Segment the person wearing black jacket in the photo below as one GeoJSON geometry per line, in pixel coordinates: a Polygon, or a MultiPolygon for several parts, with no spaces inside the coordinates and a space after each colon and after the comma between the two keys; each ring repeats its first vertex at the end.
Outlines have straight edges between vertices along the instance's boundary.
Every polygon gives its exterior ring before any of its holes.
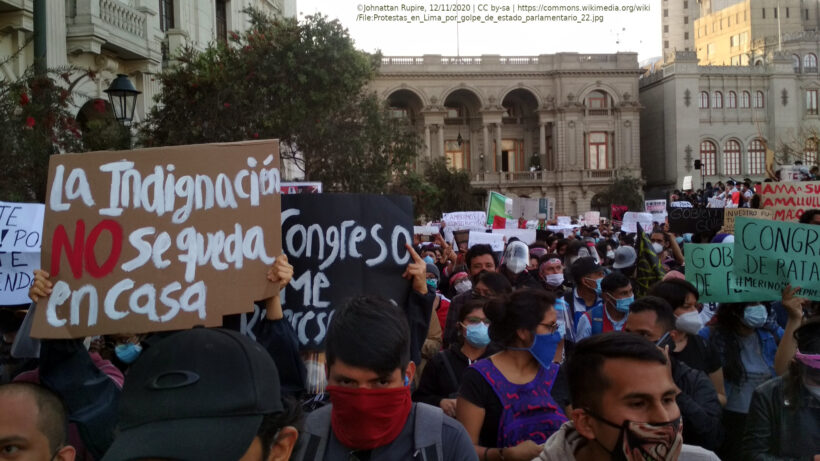
{"type": "Polygon", "coordinates": [[[743,459],[748,460],[816,459],[816,455],[820,452],[820,318],[806,323],[796,330],[794,335],[797,340],[797,351],[787,374],[765,382],[755,390],[750,406],[742,445],[743,459]]]}
{"type": "Polygon", "coordinates": [[[674,347],[674,341],[668,339],[670,330],[674,328],[675,320],[672,307],[664,299],[653,296],[646,296],[632,303],[623,331],[640,335],[662,347],[668,355],[673,380],[681,391],[676,398],[683,420],[683,435],[685,443],[699,446],[711,450],[717,449],[722,442],[721,407],[715,388],[705,373],[689,367],[669,354],[674,347]]]}

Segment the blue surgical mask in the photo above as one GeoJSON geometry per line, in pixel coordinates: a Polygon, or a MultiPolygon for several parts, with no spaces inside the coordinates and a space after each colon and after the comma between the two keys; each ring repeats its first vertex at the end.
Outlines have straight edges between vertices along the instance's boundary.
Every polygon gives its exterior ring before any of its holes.
{"type": "MultiPolygon", "coordinates": [[[[602,285],[601,287],[602,279],[602,278],[598,279],[595,279],[596,285],[595,291],[598,296],[601,296],[602,290],[602,285]]],[[[590,278],[589,280],[594,280],[590,278]]]]}
{"type": "Polygon", "coordinates": [[[429,288],[434,291],[437,289],[437,285],[438,281],[437,279],[427,279],[426,282],[429,288]]]}
{"type": "Polygon", "coordinates": [[[478,348],[482,348],[486,346],[490,343],[490,338],[488,334],[488,326],[482,322],[481,323],[468,325],[466,327],[466,341],[471,345],[478,348]]]}
{"type": "Polygon", "coordinates": [[[678,236],[680,237],[676,237],[676,239],[675,239],[678,245],[682,244],[684,241],[684,237],[678,236]]]}
{"type": "Polygon", "coordinates": [[[130,364],[134,362],[139,356],[142,350],[142,348],[139,344],[128,343],[124,344],[120,344],[115,347],[115,354],[119,360],[126,364],[130,364]]]}
{"type": "Polygon", "coordinates": [[[430,256],[428,255],[423,258],[423,260],[428,264],[435,264],[435,260],[430,256]]]}
{"type": "Polygon", "coordinates": [[[765,307],[761,304],[745,306],[742,323],[751,328],[758,328],[764,325],[768,317],[768,313],[765,307]]]}
{"type": "Polygon", "coordinates": [[[510,347],[509,350],[528,350],[532,355],[543,367],[548,368],[552,364],[558,345],[562,338],[559,331],[555,331],[554,333],[548,334],[536,334],[532,345],[528,348],[516,348],[510,347]]]}
{"type": "Polygon", "coordinates": [[[620,312],[624,313],[628,313],[631,305],[634,301],[634,296],[630,296],[628,297],[619,299],[615,299],[615,309],[620,312]]]}

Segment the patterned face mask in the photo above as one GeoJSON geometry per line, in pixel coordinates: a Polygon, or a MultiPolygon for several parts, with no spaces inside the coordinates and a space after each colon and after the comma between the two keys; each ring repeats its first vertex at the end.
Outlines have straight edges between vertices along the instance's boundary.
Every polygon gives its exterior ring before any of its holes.
{"type": "Polygon", "coordinates": [[[601,447],[609,453],[613,461],[673,461],[678,459],[683,444],[682,433],[682,420],[680,416],[674,420],[660,423],[637,422],[626,420],[620,425],[615,424],[586,409],[588,414],[602,422],[621,431],[615,446],[611,450],[601,445],[601,447]]]}

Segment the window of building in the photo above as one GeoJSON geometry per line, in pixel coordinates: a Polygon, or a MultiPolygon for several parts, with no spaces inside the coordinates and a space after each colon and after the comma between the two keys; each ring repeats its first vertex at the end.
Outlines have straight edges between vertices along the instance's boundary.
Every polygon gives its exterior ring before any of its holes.
{"type": "Polygon", "coordinates": [[[589,164],[588,169],[608,169],[607,152],[607,132],[590,132],[588,139],[589,164]]]}
{"type": "Polygon", "coordinates": [[[754,107],[757,108],[764,108],[764,95],[762,91],[757,91],[755,94],[754,103],[754,107]]]}
{"type": "Polygon", "coordinates": [[[817,58],[815,54],[809,53],[804,56],[803,63],[803,68],[804,72],[817,72],[817,58]]]}
{"type": "Polygon", "coordinates": [[[807,9],[805,9],[805,19],[808,20],[809,18],[809,10],[807,9]]]}
{"type": "Polygon", "coordinates": [[[669,27],[668,25],[664,25],[663,27],[663,31],[664,33],[668,33],[669,31],[669,27]]]}
{"type": "Polygon", "coordinates": [[[683,20],[683,24],[687,24],[689,23],[689,19],[688,16],[684,16],[683,20]]]}
{"type": "Polygon", "coordinates": [[[159,0],[159,14],[160,28],[164,33],[175,27],[174,22],[174,17],[173,0],[159,0]]]}
{"type": "Polygon", "coordinates": [[[449,106],[445,106],[446,113],[445,118],[450,119],[457,119],[464,118],[465,111],[463,106],[454,106],[456,107],[449,106]]]}
{"type": "Polygon", "coordinates": [[[688,9],[688,0],[684,0],[683,4],[683,8],[686,9],[688,9]]]}
{"type": "Polygon", "coordinates": [[[750,106],[750,93],[747,91],[743,91],[741,95],[740,106],[742,108],[749,108],[750,106]]]}
{"type": "Polygon", "coordinates": [[[765,148],[763,142],[760,140],[756,139],[750,143],[748,155],[749,161],[749,175],[762,175],[765,171],[765,148]]]}
{"type": "Polygon", "coordinates": [[[723,106],[723,94],[719,91],[715,91],[713,94],[713,102],[712,107],[715,108],[722,108],[723,106]]]}
{"type": "Polygon", "coordinates": [[[390,107],[388,111],[389,117],[395,119],[409,119],[409,113],[406,108],[394,107],[390,107]]]}
{"type": "Polygon", "coordinates": [[[609,96],[602,91],[592,91],[587,95],[585,104],[589,115],[608,115],[610,106],[609,101],[609,96]]]}
{"type": "Polygon", "coordinates": [[[663,11],[663,15],[664,17],[668,17],[668,9],[664,9],[663,11]]]}
{"type": "Polygon", "coordinates": [[[740,64],[740,56],[732,56],[730,59],[730,65],[735,66],[739,66],[740,64]]]}
{"type": "Polygon", "coordinates": [[[799,56],[795,54],[796,55],[792,55],[793,64],[793,68],[795,73],[800,73],[800,65],[801,61],[799,56]]]}
{"type": "Polygon", "coordinates": [[[227,33],[228,29],[227,24],[227,0],[216,0],[216,18],[216,39],[224,42],[227,41],[227,33]]]}
{"type": "Polygon", "coordinates": [[[806,91],[806,113],[809,115],[818,115],[818,104],[817,106],[818,98],[818,89],[810,89],[806,91]]]}
{"type": "Polygon", "coordinates": [[[763,8],[762,9],[762,18],[765,19],[766,17],[766,11],[765,7],[763,8]]]}
{"type": "Polygon", "coordinates": [[[714,44],[713,43],[709,43],[708,45],[707,43],[707,58],[711,58],[714,54],[715,50],[714,44]]]}
{"type": "Polygon", "coordinates": [[[741,174],[741,155],[739,142],[733,140],[729,140],[724,147],[723,160],[724,158],[724,175],[732,175],[736,176],[741,174]]]}
{"type": "Polygon", "coordinates": [[[702,174],[706,176],[711,176],[715,174],[716,152],[716,145],[710,141],[702,141],[700,147],[700,155],[702,174]]]}
{"type": "Polygon", "coordinates": [[[737,96],[735,92],[731,90],[728,94],[727,99],[727,108],[736,108],[737,106],[737,96]]]}
{"type": "Polygon", "coordinates": [[[803,163],[809,167],[813,165],[817,165],[818,157],[818,139],[814,138],[809,138],[806,143],[804,152],[803,163]]]}
{"type": "Polygon", "coordinates": [[[688,40],[689,38],[689,32],[684,32],[684,40],[688,40]]]}
{"type": "Polygon", "coordinates": [[[748,32],[741,32],[743,33],[739,34],[739,45],[741,46],[745,46],[748,42],[748,32]]]}
{"type": "Polygon", "coordinates": [[[700,94],[700,106],[698,106],[702,109],[709,108],[709,95],[707,92],[703,91],[700,94]]]}
{"type": "Polygon", "coordinates": [[[468,161],[468,157],[465,153],[469,151],[468,142],[463,141],[461,146],[459,146],[457,140],[449,140],[445,142],[445,156],[448,167],[457,170],[464,170],[469,168],[468,161]]]}
{"type": "Polygon", "coordinates": [[[779,8],[775,7],[774,9],[773,7],[774,13],[774,18],[778,18],[778,14],[779,8]]]}
{"type": "Polygon", "coordinates": [[[669,47],[669,42],[670,41],[666,40],[664,42],[664,49],[668,49],[669,47]]]}
{"type": "Polygon", "coordinates": [[[789,7],[786,7],[785,11],[786,13],[786,18],[789,18],[790,16],[790,11],[789,7]]]}

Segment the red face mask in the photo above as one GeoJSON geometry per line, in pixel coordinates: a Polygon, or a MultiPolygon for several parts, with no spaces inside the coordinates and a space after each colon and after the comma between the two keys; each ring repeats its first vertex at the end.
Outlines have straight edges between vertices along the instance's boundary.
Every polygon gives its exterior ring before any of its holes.
{"type": "Polygon", "coordinates": [[[336,386],[326,387],[332,406],[331,418],[333,431],[338,440],[346,447],[357,450],[369,450],[389,444],[398,437],[405,424],[411,410],[412,404],[409,385],[396,388],[378,389],[351,388],[336,386]]]}

